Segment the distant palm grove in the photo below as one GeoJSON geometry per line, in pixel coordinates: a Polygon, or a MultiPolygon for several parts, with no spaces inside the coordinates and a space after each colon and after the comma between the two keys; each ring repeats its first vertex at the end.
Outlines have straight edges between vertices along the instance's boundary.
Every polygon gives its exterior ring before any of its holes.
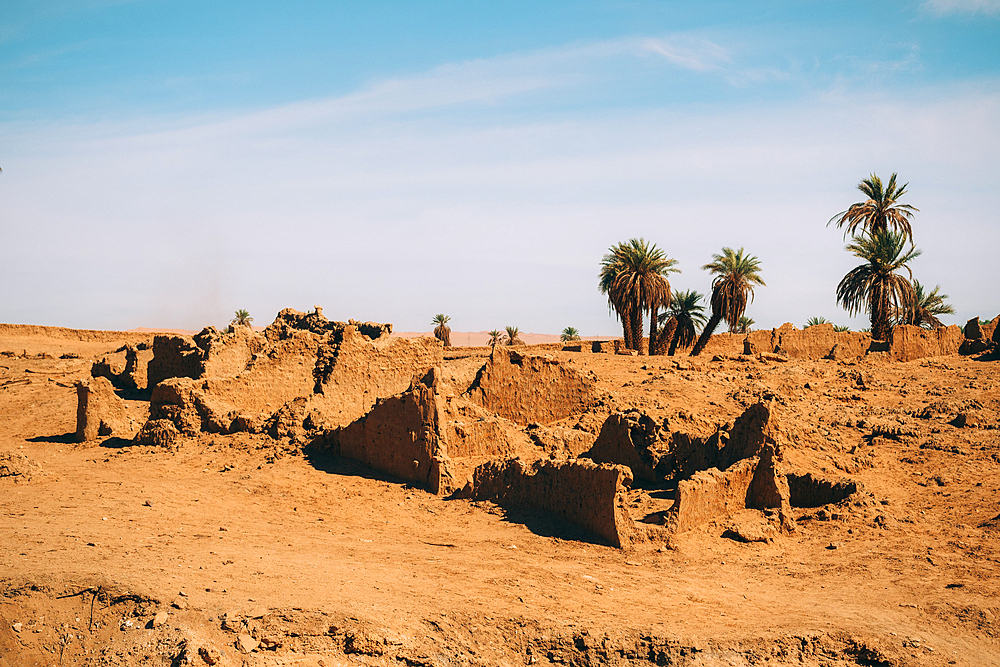
{"type": "MultiPolygon", "coordinates": [[[[667,275],[680,271],[677,262],[655,244],[639,238],[613,245],[601,261],[599,290],[607,296],[609,307],[623,325],[624,346],[641,354],[675,354],[677,350],[691,348],[690,355],[699,355],[720,323],[725,321],[731,333],[748,333],[754,321],[746,317],[747,304],[753,302],[756,287],[765,287],[759,258],[740,249],[726,247],[702,268],[713,275],[707,320],[701,302],[704,297],[693,290],[673,292],[667,275]],[[648,343],[643,323],[648,319],[648,343]]],[[[832,217],[827,224],[834,223],[852,238],[846,249],[863,261],[846,275],[836,287],[837,302],[852,315],[863,311],[869,313],[872,339],[887,340],[895,326],[905,324],[933,328],[944,326],[937,316],[954,313],[939,285],[929,291],[913,278],[909,263],[922,253],[913,244],[912,217],[919,209],[900,202],[908,184],[898,186],[896,173],[884,184],[874,173],[857,186],[867,199],[832,217]]],[[[805,327],[827,323],[824,317],[812,317],[805,327]]],[[[835,326],[841,332],[847,328],[835,326]]]]}

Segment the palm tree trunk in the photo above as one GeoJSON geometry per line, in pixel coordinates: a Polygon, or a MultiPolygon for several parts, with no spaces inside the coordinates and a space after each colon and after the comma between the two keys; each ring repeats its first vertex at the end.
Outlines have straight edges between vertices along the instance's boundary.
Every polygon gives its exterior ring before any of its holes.
{"type": "Polygon", "coordinates": [[[668,354],[672,354],[677,347],[678,335],[678,323],[676,318],[671,317],[665,324],[657,343],[657,351],[662,354],[662,351],[666,348],[670,348],[668,354]]]}
{"type": "Polygon", "coordinates": [[[649,331],[648,353],[650,357],[656,354],[657,334],[656,326],[658,310],[655,306],[651,311],[650,316],[651,317],[649,331]]]}
{"type": "Polygon", "coordinates": [[[673,334],[671,338],[668,356],[674,356],[679,343],[681,337],[679,330],[679,325],[675,325],[673,334]]]}
{"type": "Polygon", "coordinates": [[[722,319],[722,315],[713,311],[713,313],[705,327],[702,333],[691,352],[689,356],[698,356],[707,344],[712,334],[722,319]]]}
{"type": "Polygon", "coordinates": [[[632,343],[633,337],[631,328],[632,324],[630,314],[626,313],[622,313],[620,316],[622,321],[624,345],[626,349],[632,349],[632,343]]]}
{"type": "Polygon", "coordinates": [[[633,349],[637,351],[639,355],[645,355],[646,351],[643,345],[643,326],[642,309],[637,307],[633,313],[633,327],[632,327],[634,339],[633,340],[634,345],[633,349]]]}
{"type": "Polygon", "coordinates": [[[889,337],[890,332],[888,295],[884,285],[878,282],[872,285],[871,298],[871,326],[872,336],[873,340],[887,341],[889,337]]]}

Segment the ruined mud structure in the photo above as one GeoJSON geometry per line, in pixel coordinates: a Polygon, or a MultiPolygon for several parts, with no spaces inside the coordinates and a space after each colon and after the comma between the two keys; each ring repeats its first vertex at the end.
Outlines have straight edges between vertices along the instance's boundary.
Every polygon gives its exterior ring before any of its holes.
{"type": "MultiPolygon", "coordinates": [[[[503,507],[540,510],[580,526],[599,540],[625,549],[638,540],[669,540],[672,535],[745,509],[768,510],[774,532],[795,530],[789,509],[841,502],[858,492],[857,483],[787,467],[783,461],[785,442],[775,401],[756,402],[729,425],[658,422],[640,411],[610,412],[595,430],[583,424],[605,398],[597,395],[595,378],[565,364],[545,352],[622,353],[622,346],[603,343],[465,349],[445,356],[441,342],[431,338],[393,338],[389,324],[329,321],[318,308],[306,314],[287,308],[262,332],[239,326],[222,333],[211,326],[194,336],[155,336],[145,369],[141,369],[139,346],[126,345],[124,369],[106,359],[94,364],[92,382],[79,384],[77,439],[83,441],[114,435],[140,444],[173,447],[181,436],[247,431],[287,439],[314,455],[344,456],[443,496],[493,502],[503,507]],[[151,393],[148,422],[141,426],[131,421],[116,391],[148,389],[151,393]],[[627,508],[634,485],[660,498],[630,513],[627,508]]],[[[836,332],[829,323],[800,330],[789,324],[739,337],[727,334],[714,337],[706,350],[715,356],[850,360],[876,354],[899,362],[963,351],[991,352],[1000,328],[973,320],[962,330],[955,326],[930,330],[900,325],[888,341],[872,341],[866,333],[836,332]]]]}
{"type": "Polygon", "coordinates": [[[931,331],[898,328],[888,342],[816,326],[717,336],[703,356],[635,356],[615,341],[490,348],[442,348],[436,340],[394,338],[387,324],[328,321],[321,313],[286,310],[266,329],[205,330],[191,337],[134,332],[36,332],[0,324],[0,419],[0,482],[6,543],[0,554],[0,665],[333,665],[662,664],[888,665],[995,664],[1000,633],[996,563],[1000,557],[1000,412],[997,320],[931,331]]]}

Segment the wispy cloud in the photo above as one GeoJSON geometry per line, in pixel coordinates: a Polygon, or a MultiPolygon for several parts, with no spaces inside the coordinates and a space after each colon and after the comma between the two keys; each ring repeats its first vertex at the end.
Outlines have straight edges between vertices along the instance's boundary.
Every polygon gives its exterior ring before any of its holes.
{"type": "Polygon", "coordinates": [[[1000,14],[1000,0],[926,0],[921,7],[928,11],[939,16],[959,14],[980,14],[995,15],[1000,14]]]}
{"type": "Polygon", "coordinates": [[[679,67],[698,72],[717,71],[731,64],[731,56],[727,49],[708,41],[700,40],[696,41],[688,40],[683,41],[667,39],[643,39],[638,42],[639,46],[645,50],[660,55],[669,62],[679,67]]]}

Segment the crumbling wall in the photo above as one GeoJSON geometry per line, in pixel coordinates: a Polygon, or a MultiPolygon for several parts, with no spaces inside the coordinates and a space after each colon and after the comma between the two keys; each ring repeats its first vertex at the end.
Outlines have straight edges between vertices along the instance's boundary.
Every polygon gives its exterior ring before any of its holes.
{"type": "Polygon", "coordinates": [[[221,404],[210,397],[207,391],[209,381],[186,378],[170,378],[158,384],[152,389],[149,421],[170,420],[182,434],[194,436],[201,432],[224,433],[230,432],[235,413],[229,405],[221,404]]]}
{"type": "Polygon", "coordinates": [[[820,507],[829,504],[837,503],[856,493],[859,489],[859,484],[852,480],[844,478],[840,479],[830,479],[818,476],[809,472],[787,472],[786,478],[790,493],[789,498],[792,506],[805,508],[820,507]]]}
{"type": "Polygon", "coordinates": [[[664,478],[653,469],[657,462],[655,447],[658,442],[658,427],[648,416],[634,410],[612,414],[606,419],[594,444],[581,458],[586,458],[598,463],[618,464],[627,466],[631,470],[634,480],[645,483],[654,483],[664,478]]]}
{"type": "Polygon", "coordinates": [[[152,351],[145,349],[141,350],[130,344],[125,345],[125,364],[122,369],[111,357],[107,356],[93,363],[91,370],[91,377],[107,377],[116,389],[127,390],[138,390],[147,388],[147,365],[152,357],[152,351]]]}
{"type": "Polygon", "coordinates": [[[77,381],[76,386],[78,402],[76,438],[80,443],[103,437],[114,436],[131,439],[140,426],[130,417],[125,402],[115,394],[114,387],[106,377],[97,377],[87,381],[77,381]]]}
{"type": "Polygon", "coordinates": [[[699,525],[730,515],[740,510],[774,508],[779,509],[780,520],[784,529],[791,529],[794,525],[790,510],[790,493],[788,483],[772,450],[768,447],[761,452],[762,456],[743,459],[723,471],[714,468],[699,471],[688,479],[679,481],[674,504],[665,515],[667,529],[672,532],[678,533],[693,529],[699,525]]]}
{"type": "Polygon", "coordinates": [[[628,548],[639,533],[634,522],[624,508],[632,476],[626,466],[598,464],[582,459],[562,462],[544,461],[526,462],[519,459],[509,459],[505,461],[492,461],[479,466],[473,474],[473,479],[460,495],[476,500],[488,500],[505,507],[540,509],[582,527],[616,547],[628,548]]]}
{"type": "Polygon", "coordinates": [[[863,332],[837,332],[830,323],[811,326],[805,329],[798,329],[791,323],[786,323],[779,327],[771,330],[756,330],[744,335],[726,333],[714,334],[702,354],[728,356],[742,354],[773,353],[785,355],[790,358],[809,359],[841,359],[860,358],[866,353],[870,340],[870,335],[863,332]]]}
{"type": "Polygon", "coordinates": [[[956,325],[930,330],[910,325],[900,325],[893,328],[889,343],[889,352],[895,360],[905,362],[927,357],[944,356],[958,353],[964,339],[963,331],[956,325]]]}
{"type": "Polygon", "coordinates": [[[153,357],[147,364],[147,376],[148,386],[153,387],[165,379],[179,377],[197,378],[201,376],[202,368],[201,364],[202,352],[191,337],[171,335],[157,335],[153,342],[153,357]]]}
{"type": "Polygon", "coordinates": [[[532,447],[531,439],[513,422],[497,415],[460,396],[444,396],[443,401],[443,408],[441,420],[441,433],[447,447],[448,455],[453,459],[472,457],[511,457],[532,447]]]}
{"type": "Polygon", "coordinates": [[[251,360],[265,347],[265,338],[248,327],[239,326],[228,332],[221,332],[210,325],[194,336],[155,336],[153,344],[153,358],[147,363],[147,377],[150,388],[167,378],[182,377],[197,379],[205,377],[232,377],[244,372],[251,360]]]}
{"type": "Polygon", "coordinates": [[[594,402],[596,384],[594,379],[547,356],[528,356],[514,350],[497,347],[467,394],[474,402],[519,424],[526,425],[533,422],[549,423],[583,411],[594,402]]]}
{"type": "Polygon", "coordinates": [[[392,475],[414,482],[436,493],[441,490],[442,478],[448,479],[447,462],[440,431],[442,409],[433,378],[435,374],[430,372],[430,379],[414,383],[409,390],[398,395],[380,399],[368,413],[346,427],[334,430],[326,435],[323,448],[334,454],[350,458],[392,475]]]}
{"type": "Polygon", "coordinates": [[[971,318],[963,329],[964,339],[961,343],[959,353],[965,355],[978,354],[1000,345],[1000,314],[988,324],[981,324],[978,317],[971,318]]]}
{"type": "Polygon", "coordinates": [[[199,384],[174,383],[162,391],[153,391],[151,409],[158,418],[174,419],[181,432],[188,432],[200,419],[204,430],[242,430],[259,428],[291,401],[305,402],[301,410],[286,410],[286,417],[310,415],[314,427],[336,428],[345,426],[367,413],[378,399],[406,391],[415,375],[422,375],[442,361],[442,344],[434,339],[390,339],[391,325],[359,322],[332,322],[323,317],[320,309],[306,314],[286,308],[262,334],[237,326],[233,332],[221,333],[210,326],[194,337],[157,337],[154,343],[154,356],[148,367],[150,385],[161,384],[169,378],[190,378],[199,384]]]}
{"type": "Polygon", "coordinates": [[[388,397],[406,390],[415,376],[422,375],[443,363],[443,344],[435,338],[392,338],[386,329],[375,339],[364,333],[365,323],[351,323],[331,333],[318,348],[314,372],[313,405],[331,426],[346,425],[367,412],[378,398],[388,397]]]}
{"type": "MultiPolygon", "coordinates": [[[[832,324],[826,323],[808,327],[801,330],[793,328],[786,330],[776,330],[777,338],[773,352],[792,358],[801,359],[820,359],[827,356],[838,342],[838,337],[832,324]]],[[[858,356],[863,355],[864,350],[860,350],[858,356]]]]}
{"type": "Polygon", "coordinates": [[[193,337],[193,341],[202,351],[200,377],[234,377],[243,372],[256,354],[264,348],[266,338],[247,326],[236,326],[227,332],[220,332],[214,327],[207,327],[193,337]]]}
{"type": "Polygon", "coordinates": [[[773,402],[761,402],[747,408],[729,428],[723,427],[707,438],[681,430],[670,432],[670,444],[667,455],[661,457],[657,465],[657,469],[677,479],[689,478],[698,471],[713,468],[724,470],[739,461],[759,455],[764,447],[770,447],[779,459],[782,455],[776,407],[773,402]]]}

